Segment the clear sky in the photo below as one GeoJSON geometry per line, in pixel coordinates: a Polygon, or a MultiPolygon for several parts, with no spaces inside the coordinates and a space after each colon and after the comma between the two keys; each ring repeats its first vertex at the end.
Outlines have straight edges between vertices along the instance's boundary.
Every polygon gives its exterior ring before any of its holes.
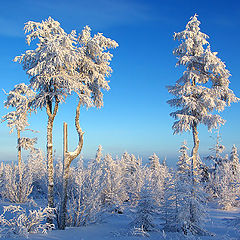
{"type": "MultiPolygon", "coordinates": [[[[23,28],[25,23],[30,20],[35,21],[44,20],[50,16],[60,22],[65,31],[69,32],[74,29],[80,32],[85,25],[89,25],[94,33],[101,32],[106,36],[117,41],[120,45],[117,49],[112,51],[114,57],[111,65],[114,71],[110,79],[110,91],[104,93],[104,107],[100,109],[81,110],[80,123],[85,133],[83,157],[88,159],[94,157],[98,144],[102,145],[105,153],[121,155],[125,150],[145,158],[155,151],[162,159],[166,157],[170,163],[176,162],[179,147],[185,138],[192,148],[192,137],[190,133],[185,133],[181,135],[173,135],[171,127],[174,121],[168,114],[173,110],[165,103],[171,96],[167,93],[166,85],[172,85],[182,74],[183,68],[175,68],[176,60],[171,51],[179,44],[173,40],[173,33],[184,30],[189,18],[197,13],[201,22],[201,31],[209,35],[212,51],[217,51],[220,58],[226,63],[227,67],[232,74],[230,87],[240,98],[240,58],[240,1],[187,1],[171,0],[167,1],[137,0],[43,0],[13,0],[1,2],[0,15],[0,44],[1,48],[0,63],[0,76],[1,88],[9,91],[17,84],[23,82],[28,83],[28,78],[19,64],[13,62],[14,57],[21,54],[29,48],[26,43],[23,28]]],[[[63,120],[69,124],[69,132],[70,150],[76,146],[77,136],[74,126],[75,107],[77,103],[75,97],[71,96],[61,105],[54,124],[54,147],[57,151],[57,156],[62,154],[62,128],[63,120]]],[[[240,148],[240,129],[239,125],[240,113],[240,104],[234,104],[221,114],[228,122],[219,130],[228,153],[233,143],[240,148]]],[[[5,122],[0,127],[0,160],[16,161],[16,133],[10,134],[5,122]]],[[[46,112],[39,110],[37,114],[30,117],[30,128],[40,131],[37,135],[39,139],[38,146],[45,151],[46,141],[46,112]]],[[[200,127],[200,152],[202,156],[209,153],[209,147],[215,143],[206,127],[200,127]]],[[[1,90],[0,95],[0,110],[1,116],[8,113],[3,104],[6,97],[1,90]]],[[[24,136],[34,136],[26,132],[24,136]]]]}

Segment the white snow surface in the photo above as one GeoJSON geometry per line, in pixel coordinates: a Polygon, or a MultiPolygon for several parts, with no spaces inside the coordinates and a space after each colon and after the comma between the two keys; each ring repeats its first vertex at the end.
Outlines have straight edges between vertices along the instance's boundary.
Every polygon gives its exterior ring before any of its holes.
{"type": "MultiPolygon", "coordinates": [[[[208,209],[208,214],[209,214],[207,222],[205,223],[206,229],[215,236],[189,236],[187,237],[178,233],[173,233],[163,232],[160,230],[157,232],[150,232],[148,237],[140,236],[136,236],[132,235],[129,227],[129,223],[133,220],[130,213],[120,214],[114,214],[110,215],[103,220],[102,223],[94,224],[89,225],[85,227],[72,227],[65,230],[54,230],[46,234],[30,234],[28,239],[37,240],[102,240],[106,239],[107,240],[113,239],[124,240],[140,240],[144,239],[155,240],[165,239],[170,240],[186,239],[221,240],[236,240],[240,239],[240,231],[237,231],[233,223],[233,219],[240,216],[240,208],[236,208],[230,211],[226,211],[217,209],[216,207],[210,206],[208,209]]],[[[15,240],[17,239],[21,240],[26,239],[23,237],[15,237],[7,239],[11,240],[15,240]]]]}

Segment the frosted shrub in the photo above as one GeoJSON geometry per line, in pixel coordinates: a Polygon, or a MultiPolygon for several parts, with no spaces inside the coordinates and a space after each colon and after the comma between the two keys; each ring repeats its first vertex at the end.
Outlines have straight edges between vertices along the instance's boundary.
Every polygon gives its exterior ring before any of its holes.
{"type": "Polygon", "coordinates": [[[47,167],[46,160],[44,157],[43,152],[39,149],[33,149],[35,150],[31,151],[27,161],[27,166],[32,177],[32,180],[33,190],[31,195],[35,198],[41,197],[46,197],[47,189],[47,167]]]}
{"type": "Polygon", "coordinates": [[[0,216],[0,237],[7,237],[11,235],[20,235],[25,237],[29,237],[29,233],[47,233],[48,229],[49,230],[55,229],[53,224],[46,223],[46,219],[49,217],[53,217],[53,209],[51,208],[47,208],[43,209],[41,208],[37,210],[31,210],[27,211],[20,206],[8,205],[10,206],[4,206],[4,208],[3,212],[0,216]],[[9,216],[13,217],[11,218],[7,217],[9,216]]]}
{"type": "Polygon", "coordinates": [[[18,168],[16,165],[12,165],[6,164],[4,168],[3,180],[4,186],[1,193],[2,197],[7,199],[11,202],[16,203],[23,203],[27,201],[29,196],[32,191],[32,177],[27,168],[23,165],[20,174],[18,168]]]}
{"type": "Polygon", "coordinates": [[[138,228],[134,227],[134,229],[132,231],[132,235],[137,236],[148,237],[151,235],[149,233],[145,231],[143,226],[142,226],[138,228]]]}

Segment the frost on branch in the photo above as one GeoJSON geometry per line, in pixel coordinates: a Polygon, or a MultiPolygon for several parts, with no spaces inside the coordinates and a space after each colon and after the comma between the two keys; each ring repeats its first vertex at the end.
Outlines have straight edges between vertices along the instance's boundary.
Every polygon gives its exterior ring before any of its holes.
{"type": "MultiPolygon", "coordinates": [[[[83,30],[81,34],[79,35],[78,39],[80,46],[79,51],[81,55],[80,61],[78,63],[78,68],[80,69],[79,74],[83,77],[86,84],[91,93],[91,98],[93,105],[99,108],[103,106],[103,94],[100,89],[109,90],[110,88],[108,83],[109,81],[105,79],[110,76],[112,70],[110,66],[110,62],[113,56],[108,50],[109,49],[118,47],[118,43],[115,41],[108,38],[104,37],[102,33],[98,33],[91,37],[91,30],[89,26],[86,26],[83,30]]],[[[81,91],[79,97],[83,96],[81,91]]]]}
{"type": "Polygon", "coordinates": [[[48,229],[49,230],[55,229],[53,224],[46,223],[46,219],[49,217],[53,217],[53,213],[54,209],[50,208],[41,209],[43,208],[41,208],[37,210],[27,210],[22,208],[21,206],[10,205],[8,206],[4,206],[4,208],[3,212],[0,216],[0,237],[10,237],[16,235],[18,235],[23,236],[28,238],[29,237],[29,233],[47,233],[48,229]],[[14,216],[10,219],[9,216],[14,216]]]}
{"type": "Polygon", "coordinates": [[[11,107],[16,108],[16,110],[11,112],[10,112],[2,117],[2,121],[7,121],[8,126],[11,130],[12,133],[15,128],[21,131],[25,129],[25,127],[29,125],[27,121],[27,113],[30,112],[30,106],[35,94],[29,87],[23,83],[20,84],[16,85],[13,90],[10,91],[7,96],[7,101],[5,101],[4,106],[7,108],[11,107]]]}
{"type": "Polygon", "coordinates": [[[20,171],[19,173],[19,168],[15,165],[11,165],[7,164],[4,166],[3,177],[3,188],[1,192],[1,196],[11,202],[16,203],[23,203],[28,201],[28,198],[32,191],[33,186],[32,185],[32,177],[30,172],[28,168],[22,163],[21,173],[20,171]],[[20,180],[21,177],[21,182],[20,180]]]}
{"type": "Polygon", "coordinates": [[[109,65],[112,58],[112,54],[106,50],[110,48],[116,48],[118,45],[114,40],[104,37],[102,33],[98,33],[91,37],[91,30],[87,25],[77,37],[76,31],[73,31],[69,34],[64,31],[59,22],[50,17],[46,20],[41,22],[36,22],[30,21],[25,24],[25,28],[26,38],[29,45],[36,38],[39,42],[36,49],[26,51],[23,55],[15,57],[14,61],[19,62],[30,77],[30,85],[38,93],[33,104],[34,108],[44,107],[48,101],[63,101],[67,96],[73,92],[77,92],[82,103],[88,107],[94,105],[100,108],[103,104],[101,89],[109,89],[108,81],[105,78],[110,76],[112,70],[109,65]]]}
{"type": "Polygon", "coordinates": [[[33,151],[35,149],[34,146],[37,142],[37,138],[32,138],[22,137],[19,142],[19,145],[20,147],[26,149],[24,150],[29,150],[33,151]]]}
{"type": "Polygon", "coordinates": [[[27,51],[20,56],[15,57],[14,61],[21,63],[24,69],[30,77],[30,84],[33,89],[37,91],[37,95],[33,104],[34,108],[44,107],[48,101],[53,101],[54,99],[63,100],[73,89],[72,82],[75,77],[76,61],[77,57],[76,46],[76,34],[74,30],[69,34],[65,33],[63,29],[60,27],[60,23],[50,17],[46,20],[41,22],[36,22],[30,21],[25,24],[25,31],[28,44],[29,44],[36,38],[39,42],[36,49],[27,51]]]}

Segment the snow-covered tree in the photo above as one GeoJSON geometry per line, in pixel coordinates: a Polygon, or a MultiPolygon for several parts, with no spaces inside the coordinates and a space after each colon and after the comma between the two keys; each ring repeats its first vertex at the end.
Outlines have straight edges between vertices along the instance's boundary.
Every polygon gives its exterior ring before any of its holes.
{"type": "Polygon", "coordinates": [[[102,151],[103,149],[101,145],[99,145],[97,151],[95,159],[96,162],[100,164],[100,163],[102,159],[102,155],[103,157],[102,151]]]}
{"type": "Polygon", "coordinates": [[[156,231],[158,229],[157,228],[154,222],[154,216],[156,212],[156,203],[153,198],[152,196],[152,192],[150,188],[151,188],[148,181],[144,181],[144,184],[141,190],[140,195],[136,209],[136,213],[134,219],[129,225],[133,228],[133,232],[135,235],[135,231],[140,229],[144,232],[156,231]]]}
{"type": "Polygon", "coordinates": [[[177,172],[172,174],[167,182],[167,189],[165,193],[165,200],[164,204],[166,217],[165,215],[166,222],[164,228],[167,231],[173,231],[180,232],[186,235],[204,235],[208,234],[202,227],[202,223],[204,219],[205,213],[205,209],[204,205],[205,201],[205,195],[199,182],[196,177],[194,183],[192,180],[192,164],[191,157],[188,156],[186,143],[184,142],[179,151],[181,154],[178,161],[178,167],[177,172]]]}
{"type": "Polygon", "coordinates": [[[214,172],[226,159],[227,158],[222,156],[223,151],[224,153],[225,147],[221,142],[222,142],[222,139],[219,133],[219,129],[217,132],[216,140],[216,144],[214,146],[209,149],[213,154],[210,155],[206,157],[206,160],[208,160],[214,163],[214,172]]]}
{"type": "Polygon", "coordinates": [[[236,172],[240,171],[240,169],[239,156],[237,152],[237,148],[234,144],[232,147],[232,150],[230,154],[230,159],[232,166],[233,174],[236,174],[236,172]]]}
{"type": "Polygon", "coordinates": [[[112,157],[109,153],[103,158],[102,171],[102,177],[103,187],[101,195],[102,208],[104,208],[108,211],[113,212],[122,212],[121,208],[123,203],[127,198],[124,187],[124,182],[123,182],[121,170],[119,164],[115,159],[114,161],[112,157]]]}
{"type": "MultiPolygon", "coordinates": [[[[193,182],[192,175],[192,166],[193,162],[189,156],[187,152],[188,148],[186,142],[184,142],[179,151],[181,154],[177,163],[178,167],[176,175],[176,204],[177,208],[176,219],[177,219],[176,224],[177,231],[182,231],[185,235],[189,234],[198,235],[206,234],[205,230],[202,229],[202,223],[206,214],[204,205],[205,201],[205,194],[200,183],[201,177],[199,173],[197,178],[196,176],[193,182]]],[[[200,168],[198,166],[198,173],[200,172],[200,168]]]]}
{"type": "Polygon", "coordinates": [[[157,172],[160,168],[160,165],[159,158],[154,152],[153,155],[152,154],[149,158],[149,166],[151,170],[156,170],[157,172]]]}
{"type": "Polygon", "coordinates": [[[18,169],[16,166],[5,165],[5,187],[3,195],[11,201],[14,202],[19,202],[19,203],[27,201],[28,196],[32,190],[32,183],[31,174],[29,170],[22,161],[21,153],[22,149],[33,151],[35,149],[34,146],[36,144],[37,138],[21,137],[21,131],[30,130],[25,127],[29,126],[28,119],[28,115],[31,111],[30,106],[35,96],[35,92],[29,88],[30,87],[23,83],[15,85],[13,90],[10,91],[7,95],[7,99],[4,105],[7,108],[11,107],[15,109],[14,111],[8,113],[2,117],[2,121],[7,121],[7,126],[11,128],[10,132],[11,134],[15,128],[17,132],[18,165],[18,169]]]}
{"type": "Polygon", "coordinates": [[[25,25],[26,38],[29,45],[34,39],[38,40],[37,48],[33,50],[29,50],[20,56],[16,57],[15,61],[22,64],[24,69],[30,78],[30,85],[37,93],[35,100],[32,104],[32,108],[45,107],[48,115],[47,136],[48,183],[48,206],[54,207],[53,190],[54,183],[53,180],[53,160],[52,156],[53,152],[52,135],[53,123],[58,110],[59,103],[64,100],[67,96],[73,92],[78,94],[80,105],[101,107],[103,104],[103,98],[102,89],[108,90],[109,86],[106,77],[109,77],[112,70],[109,64],[113,56],[107,50],[110,48],[115,48],[119,45],[114,41],[105,37],[100,33],[96,34],[91,38],[91,30],[88,26],[83,29],[82,33],[77,37],[75,30],[68,34],[60,27],[60,23],[50,17],[46,20],[41,22],[28,21],[25,25]]]}
{"type": "Polygon", "coordinates": [[[191,175],[191,171],[190,167],[191,163],[191,160],[189,156],[187,150],[188,152],[188,149],[186,141],[185,140],[180,148],[179,152],[182,154],[180,155],[177,163],[178,169],[177,168],[178,173],[182,173],[186,174],[190,176],[191,175]]]}
{"type": "Polygon", "coordinates": [[[38,149],[33,149],[35,150],[31,151],[28,157],[26,165],[32,177],[32,183],[33,187],[32,194],[34,198],[40,198],[47,197],[47,167],[47,163],[43,153],[42,150],[38,149]]]}
{"type": "Polygon", "coordinates": [[[233,165],[231,161],[225,161],[218,167],[216,172],[212,180],[216,190],[215,190],[218,201],[220,205],[223,209],[228,210],[232,208],[232,207],[239,206],[239,202],[240,192],[239,188],[240,184],[240,168],[233,168],[233,165]]]}
{"type": "Polygon", "coordinates": [[[14,203],[24,203],[28,201],[28,198],[32,191],[33,186],[32,185],[32,177],[31,173],[24,163],[22,163],[22,170],[20,174],[16,165],[13,165],[7,164],[4,166],[3,183],[3,188],[1,194],[2,197],[14,203]]]}
{"type": "Polygon", "coordinates": [[[30,105],[35,95],[35,92],[29,88],[26,84],[22,83],[21,84],[15,85],[13,90],[10,91],[7,95],[7,99],[4,104],[4,105],[7,109],[11,107],[15,108],[15,110],[11,112],[8,113],[2,117],[2,121],[7,121],[7,126],[11,129],[10,132],[11,134],[15,128],[17,132],[17,138],[18,160],[18,166],[20,175],[21,175],[22,167],[22,162],[21,151],[23,147],[26,150],[32,150],[34,149],[34,145],[38,139],[34,138],[33,139],[25,137],[21,137],[21,132],[26,130],[26,127],[29,126],[28,120],[27,117],[31,110],[30,109],[30,105]]]}
{"type": "Polygon", "coordinates": [[[123,178],[124,183],[125,181],[125,190],[127,194],[129,199],[128,200],[132,205],[137,204],[137,201],[139,197],[139,194],[141,190],[143,183],[143,170],[141,160],[140,158],[136,158],[132,153],[131,155],[126,152],[122,155],[121,160],[121,162],[120,162],[122,170],[123,178]]]}
{"type": "Polygon", "coordinates": [[[181,65],[186,67],[186,71],[184,72],[182,77],[178,80],[174,86],[169,86],[168,89],[169,93],[173,94],[175,97],[167,102],[173,107],[179,108],[180,109],[170,114],[170,115],[177,120],[173,125],[174,134],[186,131],[192,131],[194,144],[192,151],[193,163],[193,169],[195,170],[197,166],[197,156],[199,147],[198,128],[199,123],[207,126],[209,130],[216,128],[224,124],[225,121],[217,114],[215,114],[215,111],[223,111],[225,107],[233,102],[237,102],[238,98],[234,95],[233,91],[229,89],[229,80],[230,74],[225,65],[217,55],[217,53],[211,51],[209,42],[207,40],[208,36],[200,31],[200,22],[195,14],[186,25],[186,29],[184,31],[174,34],[174,39],[181,41],[180,45],[172,52],[178,59],[177,65],[181,65]]]}
{"type": "Polygon", "coordinates": [[[149,162],[149,167],[150,168],[146,169],[147,175],[148,180],[151,187],[150,188],[152,192],[152,197],[155,201],[157,205],[161,206],[163,198],[164,198],[165,180],[168,176],[168,169],[166,165],[160,164],[158,156],[154,153],[153,155],[149,157],[150,163],[149,162]]]}
{"type": "Polygon", "coordinates": [[[73,179],[71,184],[69,184],[68,195],[69,193],[69,198],[67,212],[68,210],[67,226],[81,226],[84,218],[86,206],[84,204],[85,200],[83,197],[83,191],[84,191],[83,187],[87,172],[85,168],[83,166],[83,162],[81,157],[77,164],[77,166],[73,172],[72,177],[73,179]]]}

